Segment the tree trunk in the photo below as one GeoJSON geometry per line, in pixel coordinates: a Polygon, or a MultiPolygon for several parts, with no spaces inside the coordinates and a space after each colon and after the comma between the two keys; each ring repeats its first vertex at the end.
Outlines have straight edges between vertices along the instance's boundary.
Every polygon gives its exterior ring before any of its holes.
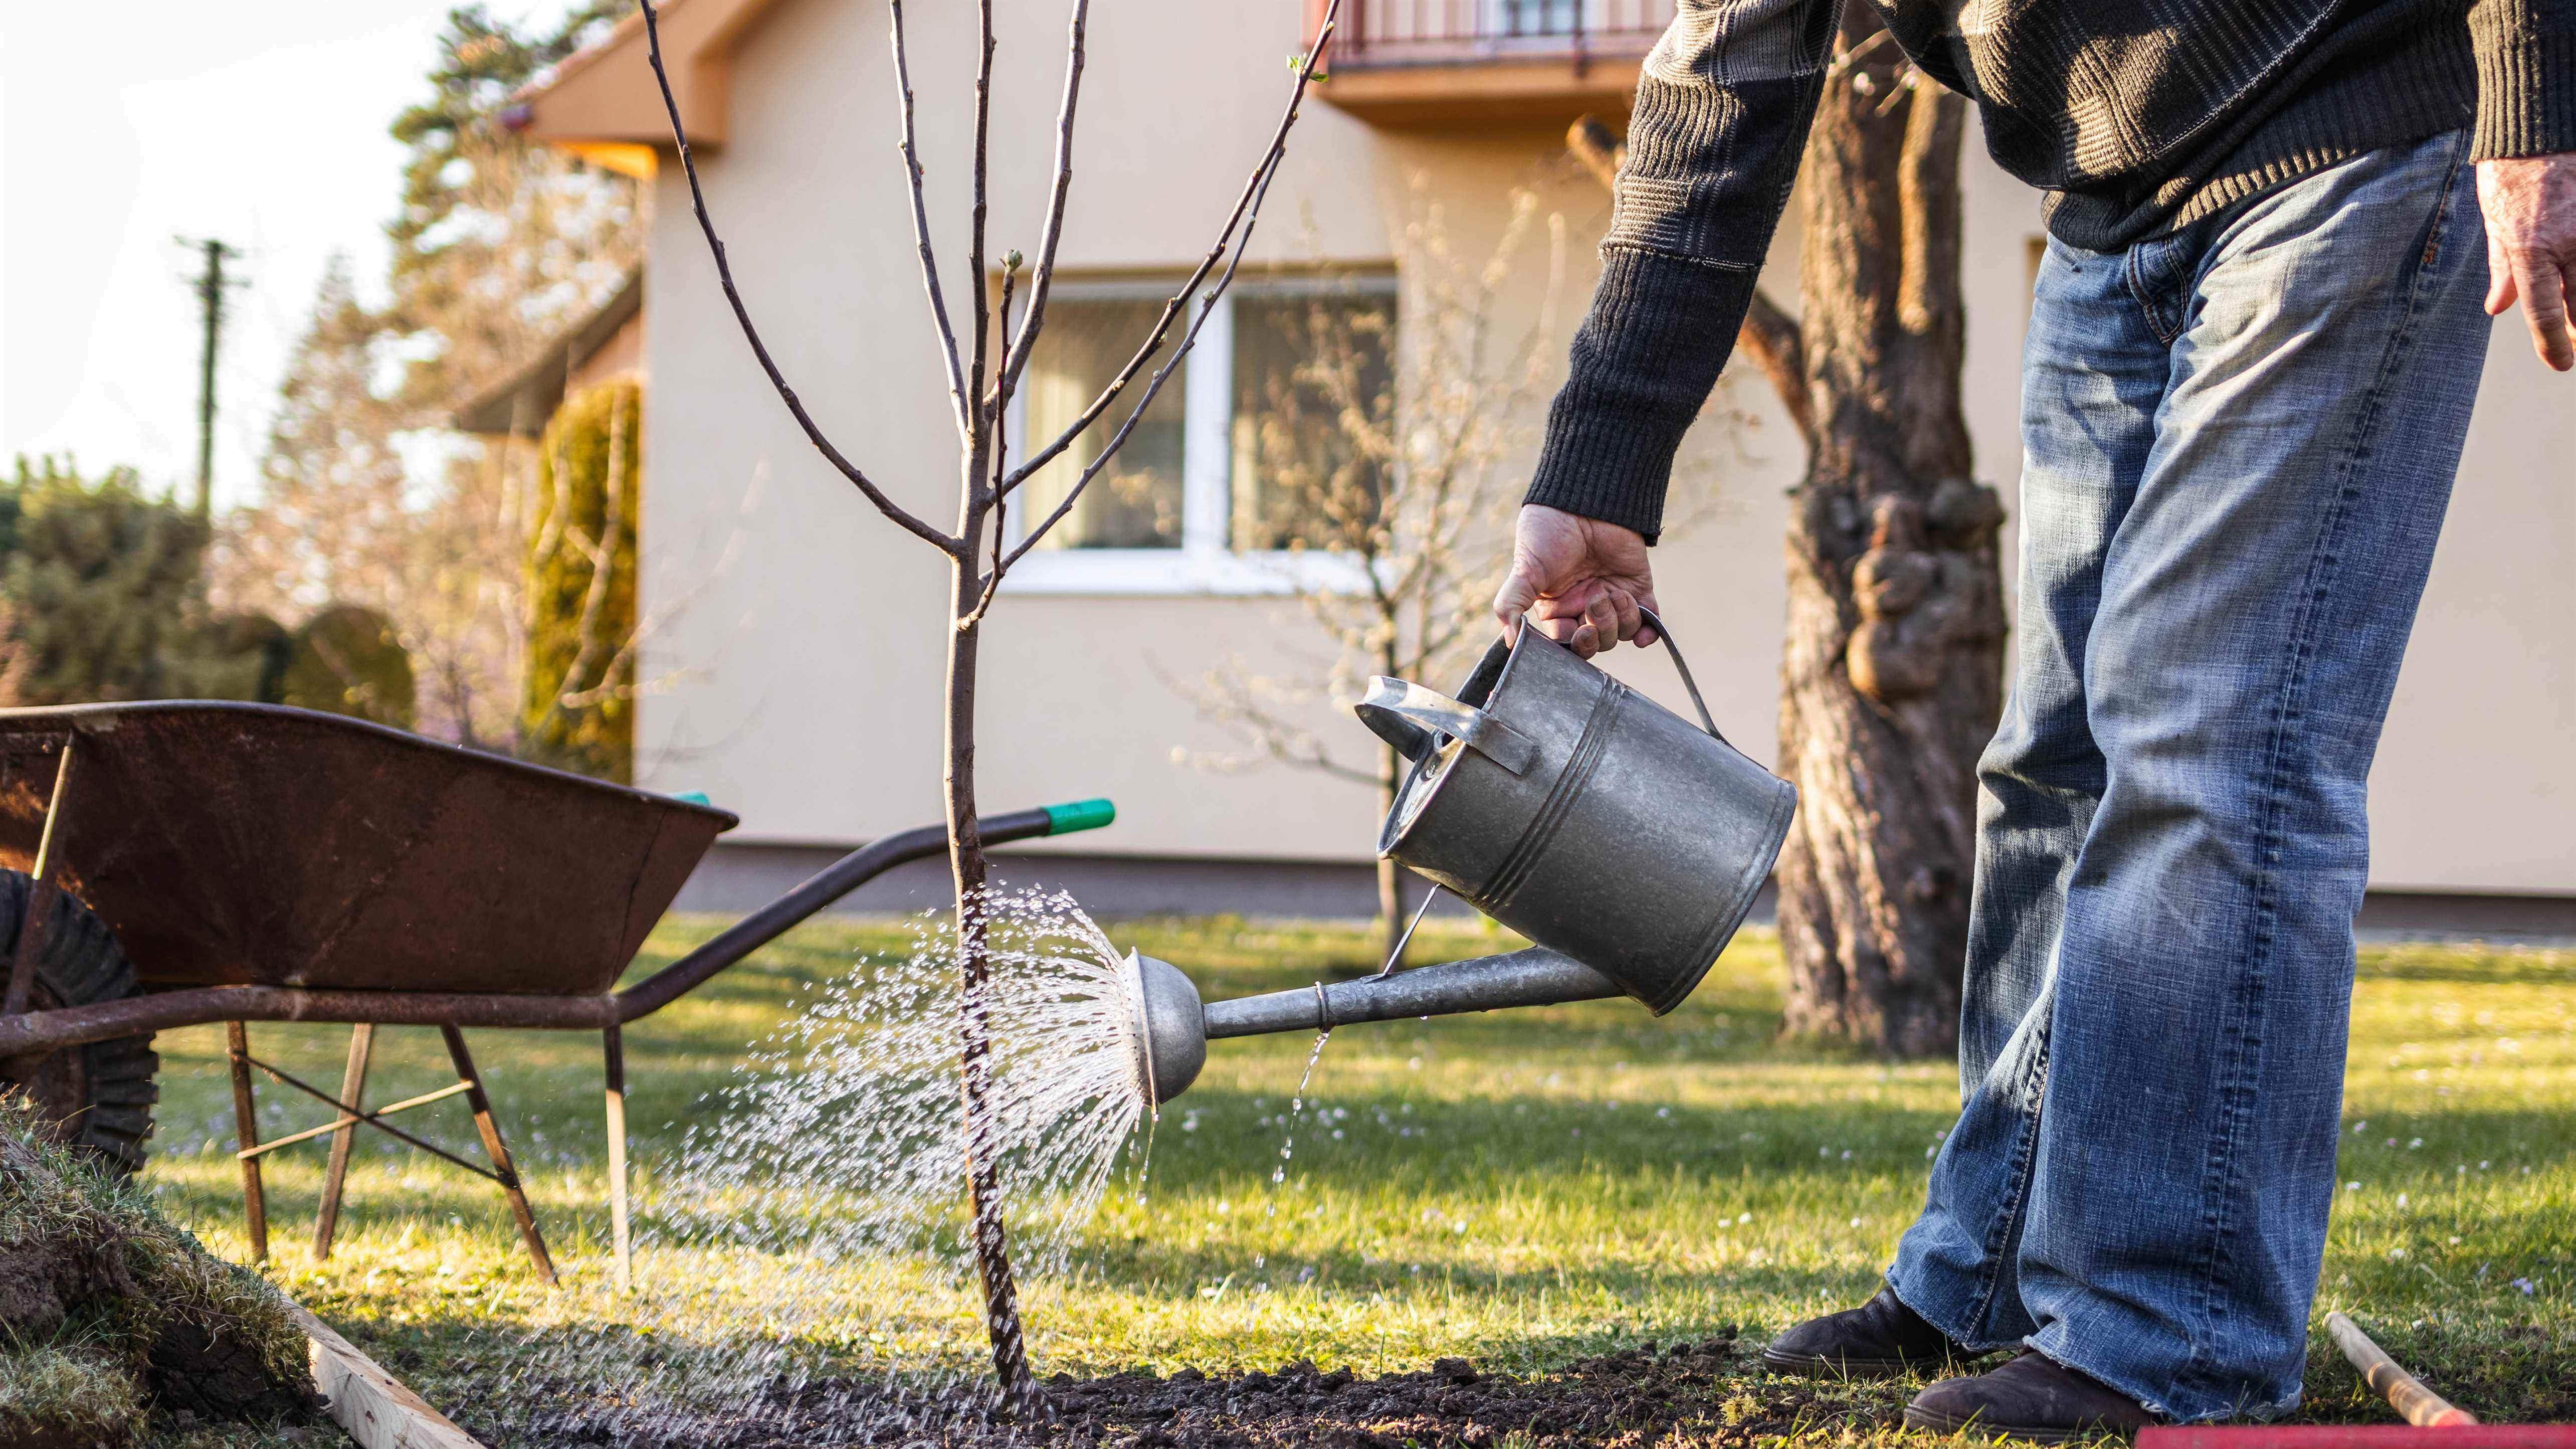
{"type": "MultiPolygon", "coordinates": [[[[1382,855],[1375,861],[1379,919],[1382,927],[1382,959],[1391,960],[1402,942],[1408,910],[1403,868],[1391,857],[1382,855]]],[[[1382,822],[1391,815],[1407,762],[1390,746],[1381,751],[1381,775],[1379,793],[1379,817],[1382,822]]]]}
{"type": "Polygon", "coordinates": [[[1780,721],[1781,771],[1801,789],[1801,807],[1779,864],[1779,930],[1791,977],[1788,1030],[1866,1043],[1889,1055],[1928,1056],[1954,1051],[1972,875],[1976,760],[1998,721],[2004,629],[1996,540],[2003,512],[1994,491],[1975,482],[1960,398],[1962,355],[1959,165],[1964,103],[1908,68],[1854,5],[1805,156],[1801,340],[1810,465],[1794,496],[1787,537],[1788,612],[1780,721]]]}
{"type": "MultiPolygon", "coordinates": [[[[955,919],[962,984],[960,1003],[960,1071],[975,1253],[995,1371],[1009,1409],[1025,1416],[1040,1407],[1028,1363],[1007,1244],[992,1114],[993,1073],[987,996],[990,974],[987,934],[988,865],[978,827],[974,781],[976,677],[981,621],[976,615],[982,589],[971,543],[953,557],[953,599],[946,681],[945,798],[955,894],[955,919]]],[[[979,537],[983,511],[974,504],[972,479],[981,476],[980,448],[973,455],[961,534],[970,541],[979,537]]]]}

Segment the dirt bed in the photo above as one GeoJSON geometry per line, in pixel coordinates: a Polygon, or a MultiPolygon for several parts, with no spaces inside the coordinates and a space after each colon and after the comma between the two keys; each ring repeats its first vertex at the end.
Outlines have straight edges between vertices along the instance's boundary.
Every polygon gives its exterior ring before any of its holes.
{"type": "Polygon", "coordinates": [[[1881,1405],[1856,1403],[1848,1390],[1822,1397],[1812,1385],[1758,1375],[1736,1339],[1718,1338],[1663,1347],[1648,1344],[1531,1377],[1484,1373],[1464,1359],[1440,1359],[1431,1371],[1371,1378],[1307,1363],[1219,1378],[1185,1368],[1166,1378],[1140,1370],[1086,1381],[1059,1375],[1044,1385],[1055,1421],[1042,1429],[1005,1424],[946,1405],[892,1401],[861,1385],[826,1382],[775,1391],[739,1420],[640,1425],[588,1410],[515,1426],[467,1423],[491,1443],[590,1443],[637,1449],[800,1449],[818,1442],[950,1446],[955,1449],[1034,1444],[1094,1444],[1131,1449],[1283,1449],[1287,1446],[1376,1449],[1408,1445],[1513,1445],[1539,1449],[1655,1445],[1680,1427],[1694,1446],[1744,1443],[1800,1428],[1892,1426],[1903,1395],[1881,1405]]]}

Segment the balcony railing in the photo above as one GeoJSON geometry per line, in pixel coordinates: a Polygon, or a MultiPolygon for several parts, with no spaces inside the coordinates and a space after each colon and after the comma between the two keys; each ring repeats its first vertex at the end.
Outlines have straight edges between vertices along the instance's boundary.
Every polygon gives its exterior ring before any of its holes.
{"type": "MultiPolygon", "coordinates": [[[[1676,0],[1344,0],[1330,61],[1334,69],[1517,62],[1570,62],[1579,70],[1595,57],[1631,62],[1644,55],[1673,19],[1676,0]]],[[[1310,33],[1324,11],[1322,0],[1310,0],[1310,33]]]]}

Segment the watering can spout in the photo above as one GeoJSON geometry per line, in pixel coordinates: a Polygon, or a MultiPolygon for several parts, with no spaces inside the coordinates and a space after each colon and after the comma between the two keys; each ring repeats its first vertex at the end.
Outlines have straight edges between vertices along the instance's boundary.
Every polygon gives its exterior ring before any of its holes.
{"type": "Polygon", "coordinates": [[[1187,1089],[1200,1073],[1209,1039],[1288,1032],[1314,1032],[1346,1024],[1608,998],[1625,993],[1612,979],[1556,951],[1529,949],[1272,993],[1203,1003],[1190,979],[1168,963],[1131,954],[1128,960],[1131,1041],[1140,1091],[1157,1107],[1187,1089]]]}

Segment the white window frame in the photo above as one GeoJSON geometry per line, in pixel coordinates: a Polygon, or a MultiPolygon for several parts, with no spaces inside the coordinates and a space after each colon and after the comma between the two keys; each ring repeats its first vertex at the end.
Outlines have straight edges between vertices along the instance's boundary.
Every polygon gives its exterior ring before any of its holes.
{"type": "MultiPolygon", "coordinates": [[[[1320,550],[1237,551],[1231,548],[1234,369],[1234,306],[1237,296],[1272,297],[1326,295],[1397,296],[1395,275],[1374,271],[1363,277],[1297,277],[1238,280],[1213,306],[1183,364],[1185,387],[1183,426],[1183,513],[1179,548],[1033,549],[1010,568],[999,589],[1004,594],[1107,596],[1243,596],[1365,592],[1367,576],[1356,559],[1320,550]]],[[[1119,280],[1057,279],[1050,296],[1063,300],[1166,300],[1174,289],[1171,279],[1119,280]]],[[[1029,450],[1024,392],[1013,397],[1006,423],[1012,456],[1025,457],[1029,450]]],[[[1113,430],[1135,405],[1130,400],[1152,375],[1148,369],[1094,426],[1113,430]]],[[[1027,512],[1015,505],[1005,525],[1013,545],[1023,538],[1027,512]]],[[[1174,322],[1177,335],[1187,318],[1174,322]]]]}

